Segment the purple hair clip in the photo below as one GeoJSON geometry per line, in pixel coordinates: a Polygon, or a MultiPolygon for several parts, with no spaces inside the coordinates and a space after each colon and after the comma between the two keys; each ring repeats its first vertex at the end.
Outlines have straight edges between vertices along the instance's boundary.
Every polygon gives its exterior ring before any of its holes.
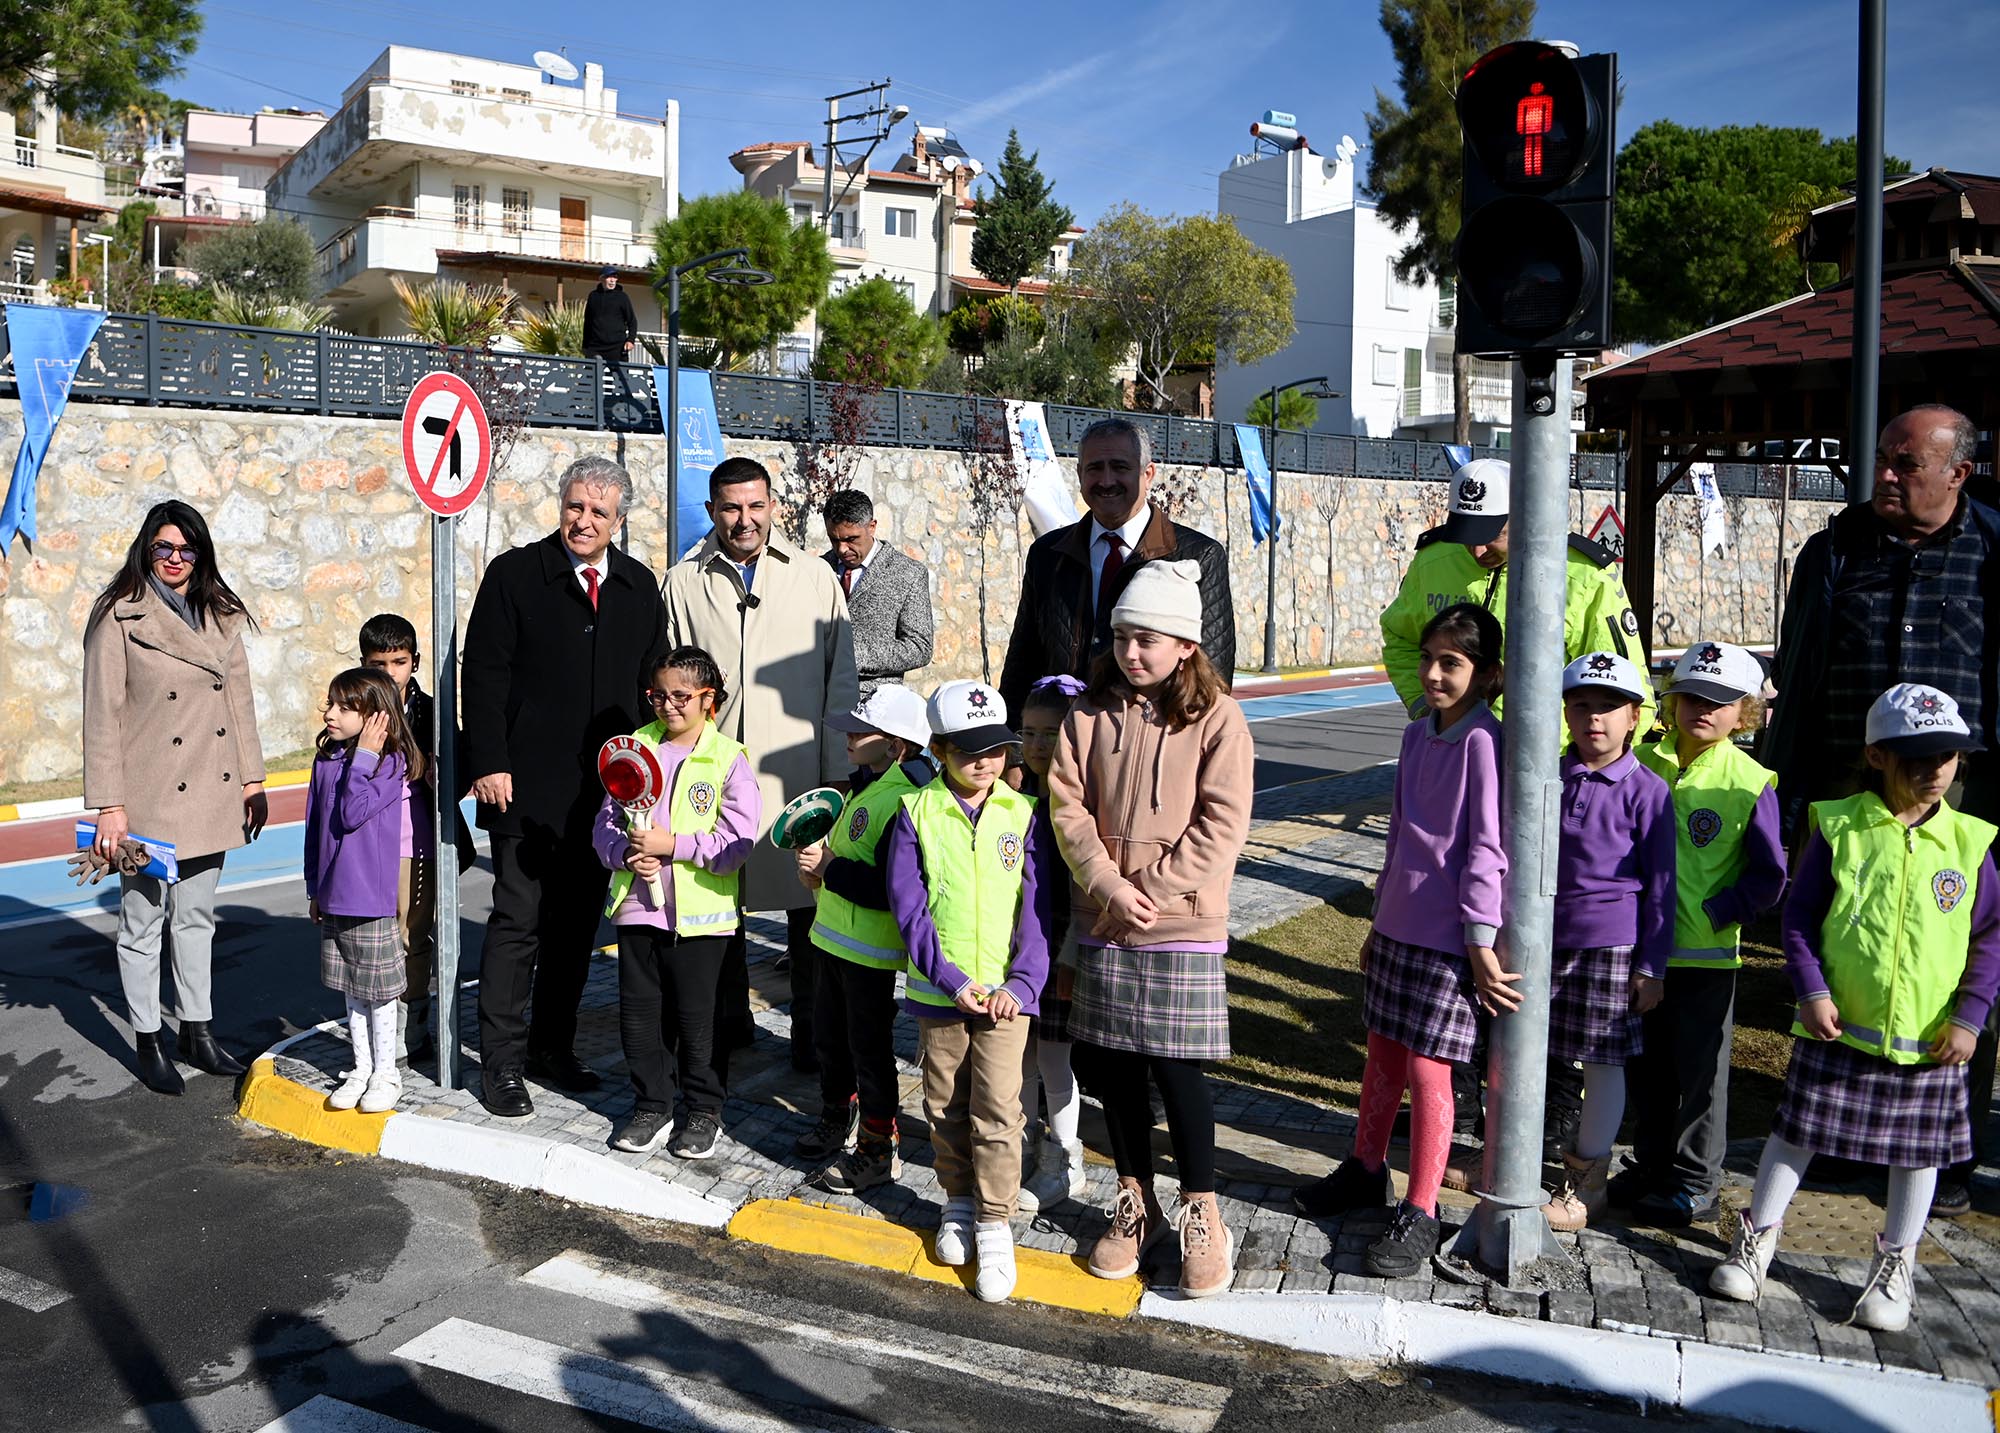
{"type": "Polygon", "coordinates": [[[1066,699],[1073,699],[1086,691],[1086,683],[1070,675],[1062,674],[1046,676],[1036,681],[1030,686],[1028,694],[1031,698],[1052,691],[1066,699]]]}

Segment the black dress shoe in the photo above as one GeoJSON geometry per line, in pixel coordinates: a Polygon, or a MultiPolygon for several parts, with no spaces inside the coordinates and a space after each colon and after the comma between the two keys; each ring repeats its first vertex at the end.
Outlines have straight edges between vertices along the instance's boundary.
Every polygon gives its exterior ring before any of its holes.
{"type": "Polygon", "coordinates": [[[520,1069],[510,1066],[484,1074],[482,1080],[481,1104],[497,1117],[520,1118],[532,1115],[534,1108],[520,1069]]]}
{"type": "Polygon", "coordinates": [[[212,1036],[209,1023],[184,1020],[181,1025],[182,1058],[199,1070],[212,1075],[230,1077],[241,1076],[245,1071],[245,1067],[221,1047],[212,1036]]]}
{"type": "Polygon", "coordinates": [[[602,1085],[601,1077],[568,1051],[545,1051],[529,1053],[526,1068],[528,1073],[544,1083],[569,1093],[586,1093],[597,1090],[602,1085]]]}
{"type": "Polygon", "coordinates": [[[184,1081],[169,1055],[162,1048],[159,1032],[136,1034],[135,1039],[138,1072],[143,1085],[157,1093],[178,1096],[184,1092],[184,1081]]]}

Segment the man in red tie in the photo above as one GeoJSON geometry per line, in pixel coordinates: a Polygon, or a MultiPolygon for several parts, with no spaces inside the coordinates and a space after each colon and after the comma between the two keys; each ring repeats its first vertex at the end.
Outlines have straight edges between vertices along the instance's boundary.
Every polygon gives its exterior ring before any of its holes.
{"type": "Polygon", "coordinates": [[[1110,644],[1109,614],[1126,578],[1142,563],[1159,559],[1193,560],[1200,563],[1204,650],[1226,681],[1234,676],[1235,625],[1225,550],[1209,536],[1174,522],[1148,499],[1155,474],[1149,431],[1131,418],[1111,417],[1094,422],[1081,436],[1076,459],[1081,492],[1089,517],[1042,535],[1028,551],[1019,604],[998,689],[1011,710],[1020,710],[1030,684],[1046,675],[1069,675],[1088,680],[1090,665],[1110,644]]]}
{"type": "Polygon", "coordinates": [[[480,583],[468,625],[461,670],[466,770],[478,802],[477,823],[490,834],[495,887],[482,960],[479,1000],[482,1102],[497,1115],[526,1116],[534,1110],[526,1078],[576,1093],[596,1087],[600,1077],[573,1054],[576,1020],[609,876],[591,848],[589,833],[602,793],[595,774],[595,754],[605,738],[629,733],[651,717],[642,707],[643,660],[667,648],[665,611],[653,572],[611,545],[633,492],[626,470],[608,459],[589,456],[570,465],[560,481],[558,529],[541,540],[496,556],[480,583]]]}
{"type": "Polygon", "coordinates": [[[840,581],[849,612],[862,701],[883,681],[899,681],[930,662],[933,649],[934,615],[928,568],[893,544],[878,541],[876,512],[868,495],[854,488],[832,494],[822,512],[829,546],[824,556],[840,581]]]}

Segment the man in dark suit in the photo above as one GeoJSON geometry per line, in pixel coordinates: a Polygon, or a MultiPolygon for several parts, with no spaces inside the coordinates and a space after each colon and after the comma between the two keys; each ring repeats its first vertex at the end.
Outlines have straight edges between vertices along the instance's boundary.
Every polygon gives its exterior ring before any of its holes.
{"type": "Polygon", "coordinates": [[[1090,515],[1077,523],[1044,534],[1029,549],[1018,608],[999,685],[1010,712],[1018,712],[1030,685],[1043,676],[1065,674],[1086,679],[1095,657],[1110,647],[1109,613],[1124,582],[1140,563],[1158,559],[1193,560],[1200,564],[1204,652],[1226,682],[1234,679],[1235,624],[1226,553],[1211,537],[1173,522],[1147,499],[1156,472],[1147,430],[1127,418],[1110,416],[1089,426],[1079,442],[1077,465],[1082,496],[1090,515]]]}
{"type": "Polygon", "coordinates": [[[822,513],[830,549],[823,555],[843,587],[850,617],[862,701],[883,681],[901,681],[906,674],[928,664],[932,657],[934,620],[928,571],[921,563],[892,546],[877,542],[874,504],[866,494],[849,488],[831,495],[822,513]]]}
{"type": "Polygon", "coordinates": [[[577,1012],[610,876],[593,853],[588,831],[603,796],[594,765],[599,746],[611,736],[631,733],[651,717],[641,709],[646,660],[666,650],[665,614],[657,580],[646,567],[610,546],[633,490],[627,472],[609,459],[588,456],[570,465],[561,478],[558,529],[547,538],[496,557],[478,588],[467,631],[462,670],[465,749],[480,826],[491,834],[494,886],[481,972],[479,1003],[483,1104],[496,1115],[525,1116],[534,1111],[523,1073],[570,1092],[588,1091],[600,1080],[573,1052],[577,1012]]]}

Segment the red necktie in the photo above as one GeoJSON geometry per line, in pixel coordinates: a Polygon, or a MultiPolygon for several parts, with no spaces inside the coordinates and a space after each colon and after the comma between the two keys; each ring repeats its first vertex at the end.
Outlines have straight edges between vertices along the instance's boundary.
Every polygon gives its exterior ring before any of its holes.
{"type": "Polygon", "coordinates": [[[599,574],[595,566],[586,566],[583,570],[587,588],[587,594],[594,611],[598,606],[599,574]]]}
{"type": "Polygon", "coordinates": [[[841,580],[844,594],[851,597],[855,569],[850,566],[843,568],[841,580]]]}
{"type": "Polygon", "coordinates": [[[1101,569],[1096,605],[1096,614],[1100,622],[1108,620],[1110,608],[1110,597],[1116,579],[1125,563],[1123,538],[1118,532],[1107,532],[1101,539],[1108,547],[1101,569]]]}

